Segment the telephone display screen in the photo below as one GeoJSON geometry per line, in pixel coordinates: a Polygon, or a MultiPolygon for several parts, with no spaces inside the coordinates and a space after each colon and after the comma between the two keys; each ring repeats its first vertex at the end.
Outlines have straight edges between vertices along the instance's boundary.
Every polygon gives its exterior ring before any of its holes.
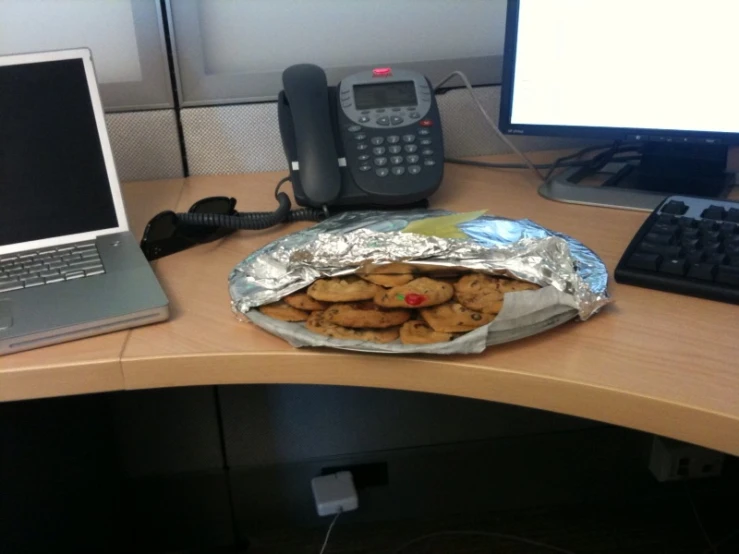
{"type": "Polygon", "coordinates": [[[356,109],[363,110],[378,108],[393,107],[412,106],[417,104],[417,99],[415,89],[414,81],[403,81],[399,82],[381,83],[376,84],[358,85],[353,86],[356,109]]]}

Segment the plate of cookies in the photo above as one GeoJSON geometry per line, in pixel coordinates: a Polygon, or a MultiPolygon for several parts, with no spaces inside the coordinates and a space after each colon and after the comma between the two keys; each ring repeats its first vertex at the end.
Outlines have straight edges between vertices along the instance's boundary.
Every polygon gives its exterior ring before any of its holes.
{"type": "Polygon", "coordinates": [[[450,228],[448,213],[438,214],[440,226],[414,226],[410,223],[428,218],[429,211],[405,213],[370,212],[358,219],[355,212],[333,217],[309,229],[285,237],[246,258],[230,275],[230,288],[234,310],[249,321],[299,347],[326,347],[367,352],[456,354],[482,352],[485,348],[537,334],[577,318],[584,320],[607,302],[607,290],[594,295],[589,283],[603,265],[595,255],[573,257],[573,249],[582,254],[584,246],[571,247],[566,238],[546,232],[538,236],[518,236],[511,233],[521,223],[479,216],[453,224],[454,236],[448,231],[436,234],[433,229],[450,228]],[[489,240],[496,233],[505,235],[506,241],[495,247],[489,240]],[[402,233],[409,228],[423,232],[402,233]],[[479,233],[487,226],[488,235],[479,233]]]}

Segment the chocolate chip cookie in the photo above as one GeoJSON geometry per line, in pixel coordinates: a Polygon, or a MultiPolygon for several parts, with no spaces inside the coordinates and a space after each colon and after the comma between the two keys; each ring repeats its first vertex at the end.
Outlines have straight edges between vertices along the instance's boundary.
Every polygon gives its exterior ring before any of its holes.
{"type": "Polygon", "coordinates": [[[378,305],[385,308],[422,308],[441,304],[451,299],[454,293],[454,288],[450,284],[425,277],[421,277],[412,281],[405,285],[399,286],[386,290],[380,290],[374,297],[374,302],[378,305]]]}
{"type": "Polygon", "coordinates": [[[404,285],[416,278],[417,271],[412,265],[404,263],[392,263],[385,265],[376,267],[360,275],[363,279],[381,286],[387,288],[404,285]]]}
{"type": "Polygon", "coordinates": [[[469,309],[457,302],[452,301],[438,306],[423,309],[419,312],[424,321],[435,331],[447,333],[466,332],[488,324],[494,320],[495,315],[482,313],[469,309]]]}
{"type": "Polygon", "coordinates": [[[444,342],[448,342],[454,338],[453,333],[439,332],[434,330],[423,321],[419,320],[411,320],[403,324],[400,329],[400,339],[402,344],[428,344],[444,342]]]}
{"type": "Polygon", "coordinates": [[[328,302],[354,302],[373,299],[372,298],[382,290],[378,285],[366,281],[356,276],[345,276],[332,278],[320,279],[316,281],[308,287],[307,294],[311,297],[316,300],[328,302]]]}
{"type": "Polygon", "coordinates": [[[375,329],[393,327],[403,324],[411,317],[411,311],[402,309],[384,309],[369,301],[358,303],[335,304],[324,311],[324,319],[331,323],[351,328],[371,328],[375,329]]]}
{"type": "Polygon", "coordinates": [[[265,315],[282,321],[291,322],[305,321],[309,318],[309,313],[291,306],[282,301],[272,303],[259,307],[258,310],[265,315]]]}
{"type": "Polygon", "coordinates": [[[385,329],[353,329],[334,324],[326,320],[324,311],[317,311],[311,313],[305,324],[307,330],[334,338],[341,339],[366,341],[378,343],[388,343],[397,339],[399,335],[399,331],[398,327],[393,327],[385,329]]]}
{"type": "Polygon", "coordinates": [[[284,302],[297,309],[307,311],[313,311],[324,310],[329,307],[330,304],[313,299],[304,291],[294,293],[283,298],[284,302]]]}

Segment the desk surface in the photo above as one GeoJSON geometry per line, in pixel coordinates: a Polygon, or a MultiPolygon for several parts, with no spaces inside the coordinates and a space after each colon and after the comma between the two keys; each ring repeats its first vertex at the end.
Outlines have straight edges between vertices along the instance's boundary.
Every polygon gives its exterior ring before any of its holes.
{"type": "MultiPolygon", "coordinates": [[[[241,232],[218,243],[201,246],[156,262],[155,269],[170,300],[172,316],[169,322],[0,358],[0,400],[10,400],[116,390],[215,384],[280,383],[326,384],[401,389],[484,399],[565,413],[652,432],[739,455],[739,342],[733,336],[739,329],[739,307],[610,283],[614,303],[585,323],[574,322],[539,336],[489,349],[481,355],[443,357],[366,355],[325,350],[298,350],[253,325],[237,320],[230,309],[226,280],[230,270],[250,252],[284,234],[309,225],[302,223],[260,232],[241,232]]],[[[643,213],[554,203],[538,196],[533,178],[524,172],[491,170],[447,165],[444,184],[431,205],[460,211],[487,208],[489,212],[513,218],[527,218],[577,238],[597,252],[612,271],[629,241],[647,215],[643,213]]],[[[196,200],[209,195],[233,195],[241,210],[273,210],[274,186],[281,173],[267,173],[244,176],[215,176],[127,184],[124,190],[133,230],[139,235],[150,215],[168,207],[184,211],[196,200]]]]}

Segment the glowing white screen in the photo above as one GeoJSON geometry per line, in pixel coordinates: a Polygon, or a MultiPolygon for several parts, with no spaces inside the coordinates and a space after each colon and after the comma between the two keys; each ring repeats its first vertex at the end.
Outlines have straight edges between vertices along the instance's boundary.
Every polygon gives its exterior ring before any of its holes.
{"type": "Polygon", "coordinates": [[[739,133],[739,73],[736,69],[739,52],[736,30],[739,19],[739,0],[520,0],[520,8],[511,123],[516,124],[627,128],[739,133]]]}

